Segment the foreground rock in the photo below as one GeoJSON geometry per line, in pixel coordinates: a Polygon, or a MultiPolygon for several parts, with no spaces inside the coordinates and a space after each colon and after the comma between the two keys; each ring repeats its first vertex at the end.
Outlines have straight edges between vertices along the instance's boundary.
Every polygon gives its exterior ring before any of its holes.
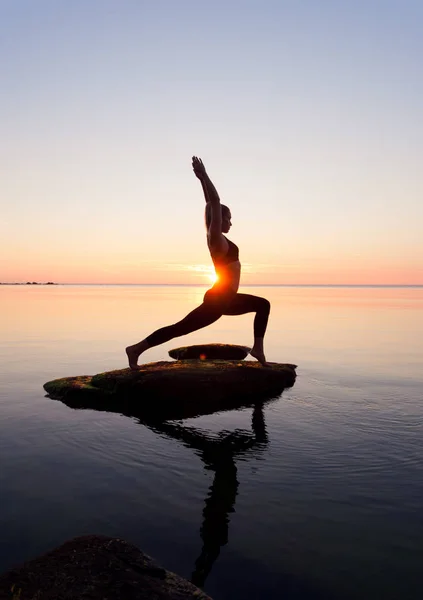
{"type": "Polygon", "coordinates": [[[50,397],[62,401],[70,407],[117,411],[123,414],[127,412],[141,418],[180,419],[234,408],[277,397],[285,388],[293,385],[296,377],[296,365],[271,363],[269,367],[264,367],[255,361],[201,360],[181,360],[179,361],[163,361],[144,364],[138,372],[125,369],[102,373],[92,376],[80,376],[57,379],[44,384],[44,388],[50,397]]]}
{"type": "Polygon", "coordinates": [[[215,359],[238,360],[242,360],[248,355],[250,348],[241,345],[227,344],[212,343],[210,344],[205,344],[180,347],[169,351],[169,356],[178,360],[189,359],[211,360],[215,359]]]}
{"type": "Polygon", "coordinates": [[[183,578],[158,566],[155,562],[136,547],[122,540],[103,536],[92,535],[79,537],[69,541],[50,552],[0,576],[0,599],[39,600],[97,600],[153,600],[212,600],[206,594],[183,578]]]}

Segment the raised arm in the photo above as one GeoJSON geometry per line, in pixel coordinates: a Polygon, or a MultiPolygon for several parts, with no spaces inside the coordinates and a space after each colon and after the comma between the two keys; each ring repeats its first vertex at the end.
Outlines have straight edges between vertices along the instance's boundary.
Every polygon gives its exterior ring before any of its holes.
{"type": "Polygon", "coordinates": [[[220,203],[220,199],[217,191],[214,185],[210,179],[207,173],[204,165],[201,159],[193,155],[192,160],[192,164],[194,172],[197,177],[200,181],[202,186],[205,199],[205,202],[220,203]]]}
{"type": "Polygon", "coordinates": [[[210,202],[209,201],[207,187],[205,183],[204,179],[200,179],[200,180],[202,187],[206,203],[210,202]]]}
{"type": "Polygon", "coordinates": [[[218,254],[227,252],[227,242],[222,233],[222,211],[219,196],[215,187],[211,181],[207,173],[203,162],[197,156],[192,156],[192,165],[195,174],[200,181],[202,186],[206,203],[206,215],[209,214],[208,225],[208,235],[210,247],[218,254]]]}

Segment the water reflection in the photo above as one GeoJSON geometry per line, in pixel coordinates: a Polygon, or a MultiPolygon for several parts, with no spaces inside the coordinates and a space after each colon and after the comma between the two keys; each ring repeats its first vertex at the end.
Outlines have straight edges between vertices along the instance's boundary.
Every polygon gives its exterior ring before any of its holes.
{"type": "Polygon", "coordinates": [[[159,424],[143,423],[155,431],[180,441],[185,445],[195,450],[203,462],[206,470],[214,471],[214,477],[204,504],[202,524],[200,530],[200,536],[203,544],[200,554],[195,562],[195,567],[190,580],[199,587],[204,587],[205,582],[220,552],[221,547],[227,544],[229,532],[229,514],[235,511],[235,505],[239,484],[237,473],[236,460],[253,449],[255,455],[266,447],[268,440],[265,424],[263,408],[263,403],[258,403],[253,407],[252,418],[252,431],[237,429],[231,432],[223,431],[213,438],[209,434],[194,427],[172,422],[163,422],[159,424]]]}
{"type": "MultiPolygon", "coordinates": [[[[191,578],[192,583],[202,588],[220,552],[221,547],[228,543],[230,514],[234,512],[239,485],[236,461],[242,457],[244,461],[247,453],[252,453],[255,457],[266,448],[268,441],[263,410],[265,405],[276,399],[270,398],[266,400],[259,399],[254,403],[249,402],[252,407],[251,430],[239,429],[221,431],[219,434],[213,434],[190,425],[186,425],[181,421],[163,421],[140,416],[136,408],[132,410],[126,406],[124,411],[118,411],[116,406],[110,408],[110,412],[119,412],[136,419],[140,423],[159,435],[163,435],[179,441],[185,446],[193,449],[201,459],[206,470],[214,472],[213,482],[204,501],[203,518],[200,533],[202,549],[195,563],[191,578]]],[[[77,406],[67,403],[66,398],[61,401],[75,409],[89,409],[108,411],[108,407],[100,407],[85,397],[77,406]]]]}

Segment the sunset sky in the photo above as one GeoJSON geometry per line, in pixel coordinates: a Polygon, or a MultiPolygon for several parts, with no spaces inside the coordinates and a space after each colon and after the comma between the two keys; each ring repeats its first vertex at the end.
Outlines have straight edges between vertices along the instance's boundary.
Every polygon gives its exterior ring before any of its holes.
{"type": "Polygon", "coordinates": [[[191,171],[191,155],[202,157],[223,201],[231,207],[233,227],[228,237],[238,244],[243,268],[242,283],[423,284],[423,3],[419,0],[216,0],[212,2],[185,0],[1,0],[0,5],[0,165],[1,173],[0,282],[44,281],[94,283],[209,283],[212,265],[206,246],[201,185],[191,171]]]}

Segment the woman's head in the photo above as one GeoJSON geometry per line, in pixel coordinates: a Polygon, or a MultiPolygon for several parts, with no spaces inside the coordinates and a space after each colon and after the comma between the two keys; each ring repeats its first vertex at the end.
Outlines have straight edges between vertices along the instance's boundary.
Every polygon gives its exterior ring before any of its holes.
{"type": "MultiPolygon", "coordinates": [[[[222,222],[222,232],[227,233],[231,226],[231,212],[229,208],[225,205],[221,204],[222,222]]],[[[211,222],[211,204],[207,202],[206,206],[205,217],[206,228],[209,229],[211,222]]]]}

